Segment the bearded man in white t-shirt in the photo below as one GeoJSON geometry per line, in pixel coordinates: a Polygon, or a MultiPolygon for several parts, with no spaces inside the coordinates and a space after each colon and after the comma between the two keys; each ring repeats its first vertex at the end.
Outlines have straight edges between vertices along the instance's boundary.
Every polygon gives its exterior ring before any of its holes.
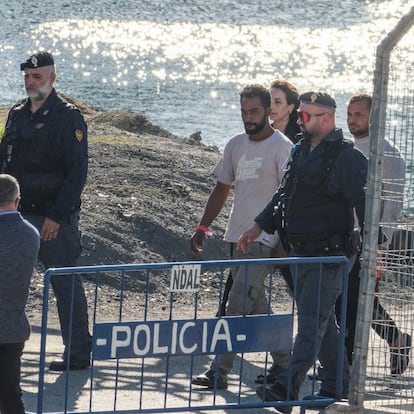
{"type": "MultiPolygon", "coordinates": [[[[269,123],[269,116],[271,109],[271,101],[268,89],[260,85],[252,84],[245,87],[240,92],[241,115],[245,131],[231,138],[225,147],[222,157],[213,171],[217,182],[207,202],[204,213],[191,239],[192,250],[197,253],[201,252],[203,243],[209,227],[221,211],[233,186],[234,190],[233,203],[224,238],[229,245],[231,259],[255,259],[272,257],[272,250],[278,243],[278,234],[268,234],[264,232],[253,242],[246,254],[235,249],[240,236],[254,225],[254,219],[269,201],[281,183],[285,167],[293,145],[289,139],[279,131],[272,128],[269,123]]],[[[267,314],[268,304],[265,293],[264,281],[268,274],[269,266],[255,265],[246,277],[245,270],[240,267],[232,268],[233,284],[230,289],[226,315],[230,316],[250,314],[267,314]]],[[[234,354],[217,355],[207,371],[192,379],[192,383],[212,389],[227,389],[227,376],[233,366],[234,354]]],[[[283,370],[288,368],[288,353],[271,353],[274,361],[273,368],[283,370]]]]}

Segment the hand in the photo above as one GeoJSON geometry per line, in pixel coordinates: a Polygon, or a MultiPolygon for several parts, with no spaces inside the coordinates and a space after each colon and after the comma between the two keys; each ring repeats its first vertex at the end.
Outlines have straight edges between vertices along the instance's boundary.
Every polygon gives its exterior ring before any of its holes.
{"type": "Polygon", "coordinates": [[[237,250],[241,250],[245,255],[247,253],[249,249],[249,245],[259,236],[262,230],[261,230],[260,226],[256,223],[253,227],[245,232],[241,235],[237,244],[237,250]]]}
{"type": "Polygon", "coordinates": [[[43,223],[40,233],[41,239],[45,241],[49,241],[54,239],[57,237],[60,224],[46,217],[43,223]]]}
{"type": "Polygon", "coordinates": [[[203,250],[202,245],[204,240],[206,236],[205,234],[206,233],[201,230],[196,230],[192,236],[190,241],[191,245],[191,249],[196,253],[198,254],[202,253],[203,250]]]}

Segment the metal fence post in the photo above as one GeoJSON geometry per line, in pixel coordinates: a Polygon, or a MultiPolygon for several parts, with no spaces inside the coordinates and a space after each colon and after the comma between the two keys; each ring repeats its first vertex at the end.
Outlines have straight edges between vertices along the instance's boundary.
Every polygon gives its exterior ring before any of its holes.
{"type": "Polygon", "coordinates": [[[370,134],[371,138],[368,177],[364,231],[363,264],[362,264],[357,322],[357,329],[355,339],[355,351],[352,376],[350,386],[349,401],[350,405],[363,406],[365,389],[368,347],[370,328],[371,327],[375,284],[375,273],[377,254],[377,244],[380,208],[383,149],[385,132],[386,110],[388,95],[388,88],[390,53],[399,41],[414,23],[414,6],[400,21],[397,25],[380,44],[377,49],[374,79],[373,102],[371,111],[370,134]]]}

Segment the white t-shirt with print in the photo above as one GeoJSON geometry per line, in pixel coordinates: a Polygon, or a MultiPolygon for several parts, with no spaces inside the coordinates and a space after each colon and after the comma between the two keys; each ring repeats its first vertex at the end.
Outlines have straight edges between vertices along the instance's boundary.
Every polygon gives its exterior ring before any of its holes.
{"type": "MultiPolygon", "coordinates": [[[[213,172],[218,181],[228,185],[234,185],[234,195],[232,209],[224,237],[226,241],[235,243],[244,232],[253,226],[255,217],[261,212],[271,199],[281,183],[290,154],[291,149],[293,145],[289,139],[279,131],[275,131],[271,136],[261,141],[252,141],[246,133],[242,133],[231,138],[225,147],[222,158],[216,166],[213,172]]],[[[278,240],[277,234],[272,235],[262,232],[257,240],[270,247],[275,246],[278,240]]]]}

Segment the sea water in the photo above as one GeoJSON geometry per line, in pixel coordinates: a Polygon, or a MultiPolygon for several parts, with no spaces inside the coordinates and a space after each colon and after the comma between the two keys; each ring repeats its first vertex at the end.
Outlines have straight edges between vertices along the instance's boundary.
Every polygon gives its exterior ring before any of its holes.
{"type": "Polygon", "coordinates": [[[393,0],[337,0],[333,1],[295,0],[284,1],[254,0],[90,0],[44,0],[40,2],[24,0],[9,0],[0,9],[2,28],[0,32],[0,63],[4,75],[0,77],[1,105],[10,105],[25,95],[19,64],[31,53],[41,49],[51,51],[55,56],[58,74],[57,89],[73,96],[96,108],[104,110],[131,110],[145,115],[152,122],[181,137],[200,131],[204,143],[223,148],[229,137],[242,130],[238,92],[246,83],[257,82],[268,86],[273,78],[282,77],[291,81],[302,91],[315,90],[326,91],[335,97],[338,103],[337,124],[346,131],[346,101],[355,92],[372,92],[375,52],[378,44],[410,8],[409,2],[393,0]]]}

